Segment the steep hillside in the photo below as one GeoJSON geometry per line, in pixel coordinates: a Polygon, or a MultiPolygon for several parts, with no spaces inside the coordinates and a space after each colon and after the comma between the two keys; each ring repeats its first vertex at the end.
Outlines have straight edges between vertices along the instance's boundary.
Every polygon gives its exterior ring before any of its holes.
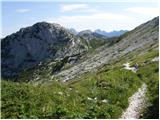
{"type": "Polygon", "coordinates": [[[51,24],[44,22],[39,22],[41,23],[37,23],[32,26],[25,28],[20,29],[20,31],[8,36],[1,41],[2,45],[2,76],[5,77],[9,77],[9,78],[17,76],[20,72],[33,67],[39,64],[39,63],[49,59],[56,60],[62,60],[67,57],[71,59],[73,55],[74,56],[74,60],[80,56],[89,49],[88,48],[85,44],[83,44],[82,40],[69,32],[69,31],[57,24],[51,24]]]}
{"type": "Polygon", "coordinates": [[[145,53],[150,50],[154,49],[158,50],[158,46],[159,22],[159,18],[157,17],[152,20],[145,23],[137,27],[133,30],[126,33],[118,38],[112,46],[107,46],[109,45],[104,46],[101,48],[99,48],[97,54],[96,54],[93,56],[92,56],[85,61],[69,69],[62,71],[56,75],[60,80],[64,80],[65,81],[73,78],[83,73],[89,72],[94,70],[95,72],[96,68],[100,67],[105,64],[110,64],[114,61],[118,61],[121,57],[125,57],[129,59],[129,58],[127,55],[127,54],[135,52],[136,57],[137,56],[145,53]]]}

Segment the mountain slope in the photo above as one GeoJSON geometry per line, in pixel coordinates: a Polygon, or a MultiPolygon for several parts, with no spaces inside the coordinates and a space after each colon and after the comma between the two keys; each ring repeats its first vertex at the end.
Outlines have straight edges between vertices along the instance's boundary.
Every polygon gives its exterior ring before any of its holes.
{"type": "Polygon", "coordinates": [[[99,52],[93,56],[92,56],[85,61],[67,70],[62,71],[55,76],[60,78],[60,79],[65,81],[73,78],[76,77],[81,74],[87,72],[94,70],[104,64],[108,64],[112,62],[113,61],[115,61],[124,56],[127,58],[127,54],[134,52],[136,52],[136,55],[143,54],[149,50],[152,49],[157,49],[158,51],[158,35],[159,29],[158,31],[159,25],[159,18],[157,17],[152,20],[145,23],[135,28],[134,30],[130,31],[119,37],[120,38],[116,41],[117,43],[112,46],[108,47],[103,46],[102,48],[104,48],[99,52]]]}
{"type": "Polygon", "coordinates": [[[133,66],[136,62],[139,65],[137,73],[124,69],[122,64],[126,62],[123,58],[119,61],[109,65],[103,66],[104,69],[99,69],[99,71],[91,73],[91,72],[69,82],[63,83],[57,81],[53,81],[43,84],[38,85],[25,83],[20,83],[8,81],[2,81],[2,105],[1,114],[2,118],[34,118],[34,119],[38,118],[59,119],[57,118],[75,119],[79,118],[88,119],[92,118],[105,119],[119,119],[122,113],[128,106],[128,98],[137,91],[144,81],[147,85],[147,96],[149,99],[149,108],[144,112],[147,114],[141,114],[142,118],[158,118],[158,87],[159,83],[158,72],[158,61],[153,61],[154,58],[158,56],[158,51],[152,50],[142,55],[132,57],[129,61],[133,66]]]}
{"type": "Polygon", "coordinates": [[[107,64],[111,64],[116,61],[120,61],[118,60],[123,58],[127,59],[130,59],[135,54],[136,56],[144,54],[150,50],[158,50],[158,29],[159,25],[158,22],[159,18],[157,17],[152,20],[145,23],[137,27],[133,30],[128,32],[121,36],[117,38],[112,38],[109,43],[99,48],[94,51],[94,54],[83,55],[81,59],[73,65],[69,67],[63,65],[65,60],[62,61],[55,64],[53,61],[48,61],[41,65],[36,67],[36,68],[25,71],[21,74],[20,78],[24,80],[31,81],[39,83],[49,81],[55,80],[66,81],[73,79],[80,76],[81,75],[86,73],[86,74],[91,72],[96,71],[104,65],[107,64]],[[53,71],[57,71],[58,72],[53,72],[53,71]]]}
{"type": "Polygon", "coordinates": [[[19,29],[21,30],[17,32],[9,36],[8,36],[1,41],[2,45],[2,76],[5,77],[13,77],[17,76],[20,72],[33,67],[39,64],[39,63],[49,59],[56,60],[61,60],[67,57],[78,56],[87,51],[87,46],[81,41],[82,40],[69,32],[69,31],[57,24],[51,24],[44,22],[39,22],[41,23],[37,23],[32,26],[25,28],[19,29]]]}
{"type": "MultiPolygon", "coordinates": [[[[8,59],[5,59],[6,51],[7,51],[4,43],[2,40],[2,75],[12,73],[12,75],[15,71],[17,72],[17,68],[21,68],[18,72],[21,72],[20,76],[24,79],[28,79],[27,81],[39,81],[44,80],[44,76],[46,81],[57,79],[65,81],[77,77],[82,74],[88,72],[94,71],[105,64],[110,64],[114,61],[118,61],[120,58],[124,56],[129,59],[127,55],[127,54],[131,53],[135,53],[136,55],[143,54],[149,50],[152,49],[158,49],[158,32],[159,22],[158,24],[159,18],[157,17],[152,20],[139,26],[133,30],[128,32],[121,36],[112,40],[110,43],[103,46],[97,49],[94,53],[95,54],[89,54],[86,56],[81,54],[88,48],[88,45],[86,45],[86,41],[91,41],[93,37],[94,38],[103,38],[103,36],[101,37],[94,34],[90,31],[85,31],[78,34],[83,38],[80,38],[64,31],[68,36],[68,38],[66,41],[66,37],[63,36],[64,40],[60,39],[60,43],[56,44],[53,41],[54,48],[57,47],[55,54],[52,58],[46,61],[43,60],[42,63],[38,63],[41,59],[36,60],[36,64],[33,58],[33,61],[32,59],[26,62],[26,61],[30,56],[25,57],[25,59],[21,59],[25,61],[18,62],[18,64],[16,67],[16,63],[19,59],[17,56],[17,52],[14,57],[15,58],[12,58],[6,57],[8,59]],[[24,68],[29,68],[27,64],[32,64],[29,70],[24,70],[24,68]],[[72,65],[73,62],[78,60],[80,61],[73,64],[72,65]],[[79,59],[81,58],[76,56],[82,55],[82,59],[79,59]],[[14,64],[12,66],[11,63],[12,61],[14,64]],[[68,68],[68,63],[71,63],[68,68]],[[22,64],[19,65],[19,63],[24,63],[21,65],[22,64]],[[33,67],[33,64],[37,66],[33,67]],[[11,61],[6,61],[9,59],[11,61]],[[58,61],[54,60],[58,59],[58,61]],[[14,63],[13,61],[17,61],[14,63]],[[25,76],[29,77],[25,78],[25,76]],[[64,65],[66,64],[67,66],[64,65]]],[[[11,53],[18,48],[13,45],[15,44],[20,45],[15,42],[12,43],[15,43],[11,45],[13,50],[10,49],[11,53]]],[[[34,51],[35,50],[31,50],[30,53],[33,56],[34,51]]],[[[45,55],[49,53],[53,54],[55,52],[45,52],[45,55]]],[[[41,52],[41,50],[38,52],[34,52],[37,53],[43,53],[43,49],[41,52]]],[[[8,41],[6,37],[4,41],[8,41]]],[[[25,44],[28,52],[27,44],[25,44]]],[[[22,53],[22,49],[19,53],[20,54],[22,53]]],[[[59,32],[62,29],[58,29],[59,32]]],[[[46,48],[50,48],[48,45],[46,48]]],[[[43,58],[46,59],[46,56],[43,58]]],[[[57,34],[58,35],[61,33],[57,34]]]]}

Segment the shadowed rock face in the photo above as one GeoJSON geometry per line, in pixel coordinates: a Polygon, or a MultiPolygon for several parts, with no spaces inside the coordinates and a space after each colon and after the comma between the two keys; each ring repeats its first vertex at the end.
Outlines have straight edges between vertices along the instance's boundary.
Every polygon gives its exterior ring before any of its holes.
{"type": "Polygon", "coordinates": [[[81,54],[83,52],[87,50],[87,47],[82,43],[80,38],[76,37],[67,30],[59,25],[60,24],[51,24],[44,22],[39,22],[29,27],[20,29],[19,31],[15,33],[8,36],[1,41],[2,47],[2,77],[13,77],[17,75],[20,71],[30,68],[38,64],[38,63],[47,59],[51,59],[60,60],[66,57],[67,56],[72,56],[77,54],[81,54]]]}

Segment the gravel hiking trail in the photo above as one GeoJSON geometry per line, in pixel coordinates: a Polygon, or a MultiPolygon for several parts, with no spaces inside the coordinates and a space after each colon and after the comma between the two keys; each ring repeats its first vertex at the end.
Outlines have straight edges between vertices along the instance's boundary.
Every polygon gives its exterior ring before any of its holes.
{"type": "Polygon", "coordinates": [[[129,105],[127,109],[122,113],[121,119],[137,119],[139,118],[141,113],[140,111],[144,108],[145,108],[146,104],[145,93],[146,95],[147,90],[147,86],[144,82],[141,87],[140,87],[136,93],[135,93],[130,97],[129,98],[129,105]]]}

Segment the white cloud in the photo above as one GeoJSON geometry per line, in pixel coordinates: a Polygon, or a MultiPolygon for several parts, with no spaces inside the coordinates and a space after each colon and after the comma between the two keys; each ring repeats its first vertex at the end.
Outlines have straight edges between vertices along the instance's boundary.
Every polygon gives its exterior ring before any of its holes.
{"type": "Polygon", "coordinates": [[[29,9],[17,9],[16,12],[21,13],[29,12],[31,10],[29,9]]]}
{"type": "Polygon", "coordinates": [[[68,4],[66,5],[61,5],[61,12],[67,12],[75,10],[82,10],[87,8],[89,7],[85,4],[68,4]]]}
{"type": "Polygon", "coordinates": [[[124,28],[122,26],[125,24],[125,25],[130,26],[126,23],[131,20],[133,19],[131,17],[119,14],[111,13],[106,13],[100,12],[98,13],[91,14],[85,15],[79,15],[65,16],[61,16],[54,18],[47,19],[46,21],[53,23],[58,23],[65,27],[70,28],[74,28],[79,31],[81,30],[88,29],[94,30],[100,28],[109,31],[116,29],[116,30],[124,28]],[[120,23],[125,23],[123,24],[120,23]]]}
{"type": "Polygon", "coordinates": [[[122,15],[121,14],[109,13],[93,13],[95,14],[81,15],[67,16],[61,16],[55,19],[58,21],[67,21],[78,22],[89,21],[100,20],[98,21],[105,20],[127,20],[132,19],[128,16],[122,15]]]}
{"type": "Polygon", "coordinates": [[[147,15],[158,16],[159,14],[160,9],[159,8],[147,7],[130,7],[132,8],[128,8],[124,10],[127,11],[135,13],[147,15]]]}

